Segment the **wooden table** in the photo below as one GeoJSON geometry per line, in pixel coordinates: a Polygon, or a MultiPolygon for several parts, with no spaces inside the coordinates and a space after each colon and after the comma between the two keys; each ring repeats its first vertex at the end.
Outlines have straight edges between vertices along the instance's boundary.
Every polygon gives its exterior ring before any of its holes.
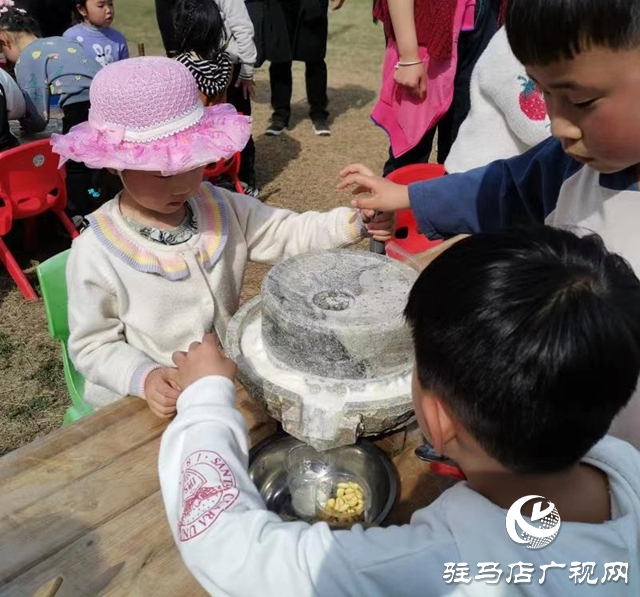
{"type": "MultiPolygon", "coordinates": [[[[115,404],[26,446],[0,459],[0,597],[70,597],[74,596],[181,597],[198,597],[206,595],[183,565],[168,526],[160,492],[157,465],[160,438],[166,424],[153,416],[142,399],[124,398],[115,404]]],[[[413,448],[422,441],[415,429],[408,434],[401,434],[379,441],[382,448],[399,453],[394,458],[399,470],[402,492],[389,523],[405,522],[412,511],[434,499],[450,484],[449,480],[428,474],[428,466],[413,456],[413,448]]],[[[237,404],[247,419],[252,446],[276,431],[278,426],[239,388],[237,404]]]]}

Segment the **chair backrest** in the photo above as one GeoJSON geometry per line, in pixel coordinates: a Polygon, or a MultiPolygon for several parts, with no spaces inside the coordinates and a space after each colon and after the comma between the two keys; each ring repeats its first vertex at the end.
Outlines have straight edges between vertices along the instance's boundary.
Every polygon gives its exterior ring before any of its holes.
{"type": "MultiPolygon", "coordinates": [[[[442,242],[441,240],[431,241],[421,233],[412,211],[410,209],[400,210],[396,213],[396,230],[392,242],[408,253],[413,254],[424,252],[442,242]]],[[[443,176],[446,172],[441,164],[412,164],[398,169],[390,173],[386,178],[394,183],[406,185],[443,176]]]]}
{"type": "Polygon", "coordinates": [[[386,176],[387,179],[398,184],[408,185],[412,183],[440,177],[446,173],[443,165],[430,163],[422,163],[418,164],[413,164],[399,168],[386,176]]]}
{"type": "Polygon", "coordinates": [[[204,178],[208,180],[212,178],[216,178],[222,175],[238,176],[240,167],[240,153],[235,153],[231,158],[220,160],[214,164],[208,165],[205,169],[204,178]]]}
{"type": "Polygon", "coordinates": [[[52,151],[50,141],[46,139],[25,144],[0,153],[0,197],[4,202],[12,205],[13,219],[29,218],[54,208],[64,208],[67,200],[64,171],[58,168],[60,157],[52,151]]]}
{"type": "Polygon", "coordinates": [[[70,250],[66,250],[46,260],[37,267],[37,274],[39,281],[50,333],[53,338],[65,343],[69,336],[68,315],[67,307],[68,303],[68,296],[66,280],[66,267],[70,250]]]}

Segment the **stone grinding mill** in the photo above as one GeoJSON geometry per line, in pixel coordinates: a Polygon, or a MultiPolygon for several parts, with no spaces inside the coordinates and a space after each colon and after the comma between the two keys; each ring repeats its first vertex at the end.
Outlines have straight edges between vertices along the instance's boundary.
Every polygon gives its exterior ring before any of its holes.
{"type": "Polygon", "coordinates": [[[413,415],[411,396],[411,376],[413,357],[411,337],[402,316],[408,294],[417,276],[416,272],[405,264],[370,252],[339,249],[301,254],[273,267],[263,282],[261,294],[240,309],[229,324],[225,344],[229,356],[237,362],[239,378],[251,396],[263,404],[271,416],[280,421],[287,433],[320,450],[356,443],[357,437],[376,435],[398,429],[409,423],[413,415]]]}

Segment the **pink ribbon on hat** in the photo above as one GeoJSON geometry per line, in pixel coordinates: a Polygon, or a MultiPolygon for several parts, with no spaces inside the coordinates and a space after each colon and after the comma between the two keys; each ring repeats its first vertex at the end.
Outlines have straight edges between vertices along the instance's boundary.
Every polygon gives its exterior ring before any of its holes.
{"type": "Polygon", "coordinates": [[[117,145],[123,142],[126,134],[126,128],[120,125],[105,122],[93,109],[90,109],[88,121],[91,127],[102,133],[108,143],[117,145]]]}

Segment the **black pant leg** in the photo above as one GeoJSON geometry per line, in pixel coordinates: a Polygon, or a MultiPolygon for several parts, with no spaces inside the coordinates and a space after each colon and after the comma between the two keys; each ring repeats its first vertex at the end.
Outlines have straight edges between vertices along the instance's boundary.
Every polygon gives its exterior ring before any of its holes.
{"type": "Polygon", "coordinates": [[[383,176],[386,176],[395,170],[407,165],[419,163],[427,163],[432,150],[433,140],[438,126],[434,126],[428,130],[417,145],[405,153],[398,157],[394,157],[391,148],[389,148],[389,157],[383,168],[383,176]]]}
{"type": "Polygon", "coordinates": [[[273,110],[273,120],[281,121],[288,124],[291,112],[292,82],[292,62],[271,62],[269,69],[271,96],[271,103],[273,110]]]}
{"type": "Polygon", "coordinates": [[[175,37],[175,31],[173,21],[173,9],[176,3],[176,0],[155,0],[156,17],[166,54],[170,56],[175,55],[177,52],[175,37]]]}
{"type": "MultiPolygon", "coordinates": [[[[236,83],[239,77],[240,69],[240,65],[236,64],[234,67],[232,78],[229,86],[227,90],[227,102],[234,106],[237,111],[245,115],[250,116],[252,112],[250,97],[245,98],[241,87],[236,87],[236,83]]],[[[255,145],[252,135],[247,144],[241,153],[241,163],[239,175],[241,180],[251,186],[256,187],[255,166],[255,145]]]]}
{"type": "MultiPolygon", "coordinates": [[[[88,168],[82,163],[69,160],[66,164],[66,184],[68,200],[66,210],[70,218],[77,215],[84,216],[95,210],[97,206],[96,201],[88,191],[93,188],[95,171],[88,168]]],[[[87,101],[63,106],[63,134],[67,133],[75,125],[87,121],[90,104],[87,101]]]]}
{"type": "Polygon", "coordinates": [[[315,118],[326,119],[328,116],[327,108],[328,104],[327,87],[327,66],[324,60],[305,62],[305,80],[307,97],[310,108],[310,116],[313,121],[315,118]]]}
{"type": "Polygon", "coordinates": [[[458,47],[458,61],[454,83],[454,91],[452,105],[447,115],[443,120],[443,133],[447,135],[446,139],[442,134],[442,147],[440,141],[441,134],[439,131],[438,156],[438,162],[444,163],[451,147],[456,138],[461,125],[468,115],[470,108],[470,82],[473,70],[479,58],[486,48],[489,42],[497,30],[500,7],[500,0],[478,0],[476,7],[475,26],[473,32],[461,32],[458,47]]]}

